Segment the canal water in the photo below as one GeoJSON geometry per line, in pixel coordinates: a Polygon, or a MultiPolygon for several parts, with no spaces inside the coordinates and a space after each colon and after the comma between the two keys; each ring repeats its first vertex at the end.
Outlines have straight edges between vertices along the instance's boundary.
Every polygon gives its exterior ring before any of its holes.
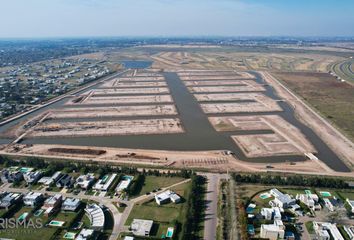
{"type": "MultiPolygon", "coordinates": [[[[220,132],[216,132],[206,117],[215,115],[205,115],[197,101],[180,79],[176,73],[165,72],[164,75],[177,109],[185,131],[184,133],[172,134],[141,135],[125,136],[110,136],[61,138],[46,138],[26,139],[22,143],[35,144],[60,144],[73,145],[92,146],[113,147],[147,149],[172,150],[229,150],[235,153],[238,158],[245,161],[260,162],[269,163],[273,162],[296,161],[304,160],[305,156],[284,156],[253,158],[247,158],[230,137],[233,135],[247,134],[273,133],[269,130],[265,131],[242,131],[220,132]]],[[[348,167],[339,159],[336,155],[312,130],[295,118],[293,109],[285,102],[279,102],[284,112],[265,113],[217,114],[217,116],[236,115],[278,114],[295,126],[301,130],[314,146],[318,152],[317,156],[333,169],[337,171],[349,171],[348,167]]],[[[19,122],[23,121],[29,117],[33,116],[50,108],[71,107],[62,105],[68,99],[64,99],[46,108],[42,109],[23,118],[10,123],[4,126],[0,127],[0,132],[5,130],[19,122]]],[[[280,100],[273,90],[271,86],[265,85],[266,90],[265,94],[270,97],[276,100],[280,100]]],[[[263,80],[256,72],[252,72],[256,77],[258,83],[265,84],[263,80]]],[[[132,117],[124,118],[105,118],[105,120],[126,119],[132,119],[132,117]]],[[[96,119],[77,119],[73,121],[87,121],[96,119]]],[[[0,143],[3,141],[9,141],[9,139],[0,139],[0,143]]]]}

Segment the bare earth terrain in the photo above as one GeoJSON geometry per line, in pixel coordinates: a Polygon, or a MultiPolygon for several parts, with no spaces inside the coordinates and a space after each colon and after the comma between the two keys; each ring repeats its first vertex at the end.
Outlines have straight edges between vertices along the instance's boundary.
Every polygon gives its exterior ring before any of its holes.
{"type": "Polygon", "coordinates": [[[66,104],[69,105],[89,105],[93,104],[97,105],[102,104],[108,104],[106,105],[113,104],[127,104],[148,103],[152,103],[150,104],[159,103],[169,103],[173,102],[172,97],[169,95],[149,95],[143,96],[145,95],[135,96],[102,96],[82,95],[82,96],[75,98],[70,99],[66,104]]]}
{"type": "Polygon", "coordinates": [[[151,134],[156,134],[179,133],[183,132],[182,125],[178,119],[143,119],[139,120],[127,120],[105,121],[74,122],[42,123],[31,130],[28,135],[30,137],[58,137],[63,136],[67,137],[86,136],[99,136],[122,135],[151,134]]]}
{"type": "Polygon", "coordinates": [[[105,107],[98,107],[68,108],[64,108],[66,109],[52,111],[47,118],[57,119],[70,118],[96,118],[109,117],[132,116],[145,116],[168,115],[177,115],[177,111],[174,105],[147,105],[141,106],[137,105],[135,106],[119,106],[113,107],[109,106],[105,107]]]}

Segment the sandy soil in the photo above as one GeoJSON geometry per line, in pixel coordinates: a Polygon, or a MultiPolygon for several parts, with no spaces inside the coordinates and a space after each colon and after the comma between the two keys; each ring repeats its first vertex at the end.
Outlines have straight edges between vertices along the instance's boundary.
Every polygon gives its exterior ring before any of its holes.
{"type": "Polygon", "coordinates": [[[301,132],[294,126],[289,123],[279,116],[275,115],[260,115],[258,116],[244,116],[210,117],[209,120],[217,131],[253,130],[272,130],[275,134],[261,134],[247,135],[233,136],[233,138],[237,144],[241,147],[246,156],[251,157],[286,155],[295,154],[297,155],[307,153],[314,153],[317,151],[301,132]]]}
{"type": "Polygon", "coordinates": [[[210,101],[243,101],[247,100],[266,103],[267,102],[275,102],[275,101],[262,93],[256,92],[258,93],[219,93],[199,94],[194,94],[195,98],[200,102],[205,101],[209,102],[210,101]]]}
{"type": "Polygon", "coordinates": [[[142,87],[157,87],[166,86],[168,85],[164,82],[160,82],[154,81],[156,82],[140,82],[142,81],[134,82],[135,81],[127,82],[120,82],[120,80],[119,79],[115,79],[110,81],[108,81],[98,87],[101,88],[123,88],[142,87]]]}
{"type": "Polygon", "coordinates": [[[32,137],[65,137],[88,136],[99,136],[122,135],[156,134],[179,133],[183,132],[183,128],[179,119],[169,119],[144,119],[128,120],[106,121],[75,122],[51,123],[42,123],[36,126],[29,131],[27,136],[32,137]]]}
{"type": "MultiPolygon", "coordinates": [[[[112,89],[98,89],[92,90],[94,96],[105,95],[111,95],[130,94],[164,94],[169,93],[169,89],[165,87],[160,87],[162,88],[132,88],[112,89]]],[[[87,91],[86,95],[88,93],[87,91]]]]}
{"type": "Polygon", "coordinates": [[[354,169],[354,144],[347,138],[320,116],[311,109],[299,98],[291,92],[283,85],[267,72],[261,72],[262,76],[268,83],[272,85],[279,95],[281,97],[285,99],[292,105],[295,110],[296,116],[305,124],[314,130],[318,136],[320,136],[331,149],[347,163],[347,165],[354,169]]]}
{"type": "Polygon", "coordinates": [[[268,102],[249,102],[227,103],[210,103],[200,104],[200,105],[204,112],[208,114],[217,113],[231,113],[250,112],[248,113],[255,112],[264,112],[283,111],[281,107],[274,101],[270,101],[268,102]]]}
{"type": "Polygon", "coordinates": [[[105,107],[94,107],[72,108],[66,108],[58,110],[54,110],[49,114],[48,118],[56,119],[71,118],[95,118],[110,117],[133,116],[147,116],[170,115],[177,115],[177,111],[175,105],[145,105],[141,106],[137,105],[138,106],[117,106],[113,107],[109,106],[105,107]]]}
{"type": "Polygon", "coordinates": [[[352,173],[347,173],[335,172],[319,162],[312,161],[308,161],[293,163],[289,162],[283,163],[271,163],[272,169],[266,167],[265,163],[260,163],[244,162],[227,155],[223,154],[223,151],[168,151],[154,150],[132,149],[113,148],[83,147],[75,146],[75,148],[82,149],[88,149],[105,150],[106,153],[96,157],[91,155],[70,154],[60,153],[54,154],[48,150],[54,148],[68,148],[72,150],[73,146],[57,145],[13,145],[9,146],[3,150],[0,150],[0,154],[19,156],[38,156],[50,159],[62,159],[84,161],[96,161],[105,164],[109,163],[114,164],[131,164],[150,165],[156,167],[163,166],[181,168],[193,168],[208,169],[214,171],[226,172],[226,168],[230,171],[263,172],[291,172],[295,173],[340,176],[352,176],[352,173]],[[139,158],[128,157],[135,153],[139,158]]]}
{"type": "Polygon", "coordinates": [[[211,86],[216,85],[216,86],[221,85],[233,85],[242,86],[246,86],[249,84],[243,80],[230,80],[226,81],[222,80],[217,81],[211,80],[209,81],[186,81],[183,83],[187,86],[197,86],[202,85],[206,86],[211,85],[211,86]]]}
{"type": "Polygon", "coordinates": [[[180,79],[184,81],[205,80],[241,80],[246,78],[242,76],[232,75],[214,75],[216,76],[210,75],[212,76],[204,75],[197,76],[191,75],[193,76],[188,75],[190,76],[181,76],[180,79]]]}
{"type": "Polygon", "coordinates": [[[68,105],[80,105],[101,104],[125,104],[146,103],[169,103],[173,102],[171,95],[155,95],[157,96],[149,95],[141,95],[139,96],[93,96],[86,98],[82,101],[77,102],[76,98],[71,99],[65,104],[68,105]]]}
{"type": "Polygon", "coordinates": [[[204,92],[206,93],[210,92],[210,93],[214,92],[218,92],[222,93],[227,92],[246,92],[261,91],[265,91],[265,89],[262,85],[258,84],[249,84],[246,86],[217,86],[197,87],[188,87],[189,90],[193,93],[200,93],[204,92]]]}
{"type": "Polygon", "coordinates": [[[159,81],[163,81],[166,79],[162,76],[149,76],[143,77],[145,76],[140,77],[134,76],[132,77],[120,77],[119,80],[121,82],[148,82],[159,81]]]}
{"type": "Polygon", "coordinates": [[[240,78],[241,79],[255,79],[255,76],[251,74],[246,72],[236,71],[215,70],[179,70],[181,71],[177,71],[179,76],[182,78],[185,77],[202,77],[225,76],[229,76],[229,75],[240,78]]]}

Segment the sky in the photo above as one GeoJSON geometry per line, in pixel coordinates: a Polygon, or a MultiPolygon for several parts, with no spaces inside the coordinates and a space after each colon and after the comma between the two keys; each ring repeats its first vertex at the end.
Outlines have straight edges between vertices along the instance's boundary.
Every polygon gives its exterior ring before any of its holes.
{"type": "Polygon", "coordinates": [[[0,0],[0,38],[63,37],[119,36],[270,36],[354,36],[354,0],[0,0]]]}

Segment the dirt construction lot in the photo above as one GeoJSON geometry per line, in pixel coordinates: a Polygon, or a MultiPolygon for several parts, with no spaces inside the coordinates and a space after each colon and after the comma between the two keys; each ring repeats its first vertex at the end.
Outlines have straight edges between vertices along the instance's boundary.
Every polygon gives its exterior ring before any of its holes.
{"type": "Polygon", "coordinates": [[[163,87],[167,86],[166,83],[161,81],[149,82],[134,81],[128,82],[122,82],[118,79],[119,80],[113,80],[106,82],[99,87],[102,88],[123,88],[142,87],[163,87]]]}
{"type": "Polygon", "coordinates": [[[66,108],[62,110],[58,110],[54,111],[49,114],[48,118],[58,119],[69,118],[93,118],[110,117],[133,116],[145,116],[168,115],[177,115],[177,111],[174,105],[145,105],[143,106],[125,106],[107,107],[96,107],[92,108],[88,107],[82,108],[66,108]]]}
{"type": "Polygon", "coordinates": [[[249,102],[227,103],[210,103],[200,104],[200,105],[204,112],[208,114],[219,113],[233,113],[250,112],[248,113],[255,112],[264,112],[283,111],[281,107],[274,101],[270,102],[249,102]]]}
{"type": "Polygon", "coordinates": [[[210,86],[217,85],[215,86],[222,85],[231,85],[242,86],[246,86],[249,84],[244,81],[246,80],[230,80],[224,81],[226,80],[221,80],[213,81],[215,80],[211,80],[209,81],[186,81],[183,83],[187,86],[210,86]]]}
{"type": "Polygon", "coordinates": [[[304,155],[304,153],[309,153],[313,148],[307,146],[311,146],[311,144],[307,142],[306,145],[300,145],[285,135],[281,135],[277,133],[273,134],[262,134],[246,135],[242,135],[232,136],[232,138],[241,149],[246,156],[250,158],[255,157],[275,156],[288,155],[304,155]]]}
{"type": "Polygon", "coordinates": [[[97,105],[104,104],[110,105],[109,104],[115,105],[113,104],[126,104],[147,103],[152,103],[150,104],[159,103],[170,103],[174,101],[170,95],[155,95],[157,96],[149,95],[141,95],[139,96],[91,96],[85,97],[81,96],[77,98],[70,99],[66,104],[67,105],[88,105],[93,104],[97,105]]]}
{"type": "Polygon", "coordinates": [[[194,94],[195,98],[200,102],[207,101],[205,102],[214,101],[245,101],[264,102],[262,103],[271,102],[275,102],[275,101],[262,93],[218,93],[214,94],[194,94]]]}
{"type": "Polygon", "coordinates": [[[180,120],[171,118],[172,119],[153,119],[129,120],[107,121],[74,122],[52,123],[41,123],[29,131],[28,136],[33,137],[65,137],[88,136],[93,136],[126,135],[155,134],[181,133],[183,130],[180,120]]]}
{"type": "Polygon", "coordinates": [[[188,87],[189,90],[193,93],[203,93],[203,92],[207,93],[218,92],[222,93],[227,92],[246,92],[261,91],[265,91],[265,89],[262,85],[256,84],[249,84],[246,86],[218,86],[198,87],[188,87]]]}
{"type": "Polygon", "coordinates": [[[105,95],[115,95],[134,94],[164,94],[169,93],[169,89],[165,87],[160,87],[162,88],[131,88],[111,89],[98,89],[92,90],[94,96],[105,95]]]}
{"type": "Polygon", "coordinates": [[[297,154],[312,153],[316,152],[315,148],[312,145],[300,131],[294,126],[289,123],[279,116],[275,115],[261,115],[257,116],[244,116],[210,117],[209,120],[217,131],[255,130],[272,130],[275,134],[262,134],[233,136],[232,137],[241,148],[247,157],[252,157],[273,156],[289,154],[297,154]]]}

